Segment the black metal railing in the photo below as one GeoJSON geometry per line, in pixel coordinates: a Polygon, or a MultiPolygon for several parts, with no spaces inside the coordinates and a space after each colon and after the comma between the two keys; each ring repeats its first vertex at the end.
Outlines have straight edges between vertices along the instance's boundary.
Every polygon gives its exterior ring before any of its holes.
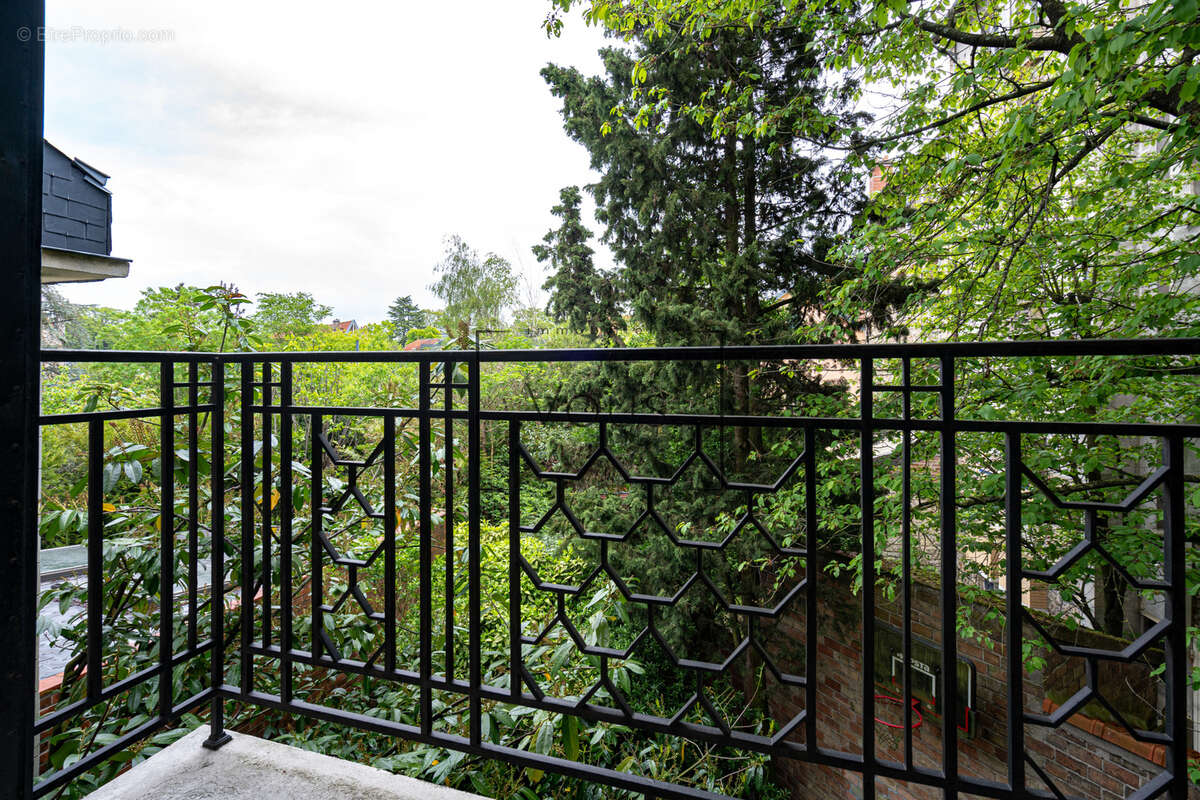
{"type": "MultiPolygon", "coordinates": [[[[85,687],[37,720],[35,732],[45,738],[107,701],[145,685],[157,692],[156,714],[58,768],[45,768],[33,796],[44,796],[198,707],[210,707],[211,748],[223,744],[225,704],[245,704],[347,725],[659,797],[714,797],[711,792],[496,741],[484,730],[493,708],[525,708],[859,773],[865,798],[874,796],[876,779],[895,779],[955,796],[1064,797],[1026,745],[1090,704],[1101,703],[1125,721],[1097,688],[1102,667],[1160,653],[1161,725],[1152,730],[1127,723],[1131,737],[1165,746],[1165,765],[1146,780],[1138,797],[1187,796],[1188,702],[1185,458],[1200,430],[1193,414],[1143,421],[1101,418],[1120,402],[1094,408],[1096,420],[1005,418],[1002,395],[986,417],[959,414],[964,365],[1058,363],[1151,360],[1160,375],[1182,373],[1200,351],[1200,340],[1096,342],[363,353],[196,354],[45,352],[44,365],[119,364],[157,368],[159,406],[43,414],[41,427],[81,425],[86,429],[87,551],[85,687]],[[900,664],[913,663],[913,565],[920,561],[940,575],[937,676],[958,675],[963,572],[959,482],[986,448],[1001,486],[996,515],[1001,610],[1009,621],[996,644],[1004,654],[1002,718],[990,721],[1006,747],[1005,780],[988,779],[960,760],[960,726],[942,725],[937,763],[923,764],[914,747],[912,669],[900,669],[901,742],[894,753],[877,740],[877,618],[892,595],[864,590],[855,602],[859,674],[840,676],[856,687],[861,740],[850,752],[822,745],[822,691],[818,617],[829,602],[825,551],[856,565],[863,587],[891,581],[900,618],[900,664]],[[143,593],[158,612],[157,651],[139,654],[151,662],[106,685],[112,662],[107,641],[105,551],[113,512],[105,503],[106,425],[132,419],[158,426],[158,581],[143,593]],[[1161,618],[1127,647],[1115,650],[1066,642],[1022,598],[1029,581],[1053,583],[1087,558],[1120,573],[1129,589],[1161,595],[1161,618]],[[1123,499],[1065,499],[1024,448],[1047,437],[1068,437],[1087,448],[1099,437],[1162,453],[1123,499]],[[632,365],[694,369],[686,385],[716,387],[664,401],[613,390],[549,410],[516,383],[483,397],[487,375],[520,365],[591,372],[598,387],[632,365]],[[725,376],[738,363],[744,371],[820,369],[835,376],[849,401],[838,414],[800,405],[767,415],[732,408],[725,376]],[[1159,575],[1134,574],[1097,532],[1108,518],[1131,511],[1153,494],[1158,508],[1148,528],[1161,548],[1159,575]],[[364,380],[412,379],[414,408],[328,403],[314,374],[351,365],[377,370],[364,380]],[[1086,682],[1051,715],[1028,707],[1028,641],[1086,664],[1086,682]],[[413,704],[405,719],[388,719],[308,691],[315,680],[348,673],[411,689],[413,704]],[[713,687],[741,687],[756,668],[781,692],[794,692],[799,708],[751,730],[730,720],[713,687]],[[689,695],[677,710],[651,707],[615,675],[651,648],[657,651],[689,695]],[[1022,515],[1034,500],[1084,516],[1084,526],[1049,562],[1032,556],[1022,515]],[[601,587],[623,608],[622,643],[585,633],[578,610],[601,587]],[[663,587],[632,571],[649,549],[648,536],[669,544],[678,585],[663,587]],[[595,681],[557,693],[545,665],[550,641],[595,681]],[[671,515],[699,491],[726,512],[710,531],[682,525],[671,515]],[[534,441],[548,425],[571,430],[577,457],[549,463],[534,441]],[[830,497],[821,480],[835,460],[857,477],[850,500],[830,497]],[[729,431],[770,432],[777,446],[738,455],[729,431]],[[764,520],[783,491],[796,500],[791,528],[773,531],[764,520]],[[656,439],[675,453],[668,469],[631,464],[626,446],[653,460],[656,439]],[[692,635],[704,624],[730,633],[714,655],[692,635]],[[462,701],[462,728],[446,729],[440,709],[462,701]],[[581,520],[574,499],[593,491],[598,511],[581,520]],[[931,515],[913,516],[920,481],[926,486],[931,515]],[[569,559],[544,555],[550,540],[572,543],[569,559]],[[788,642],[786,617],[804,638],[788,642]],[[963,436],[987,442],[963,450],[963,436]]],[[[943,687],[938,712],[945,721],[963,719],[965,695],[943,687]]]]}

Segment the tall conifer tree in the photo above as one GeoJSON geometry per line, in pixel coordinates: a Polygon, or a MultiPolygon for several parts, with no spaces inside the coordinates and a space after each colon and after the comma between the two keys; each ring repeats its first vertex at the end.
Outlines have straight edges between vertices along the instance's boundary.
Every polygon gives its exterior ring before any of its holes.
{"type": "MultiPolygon", "coordinates": [[[[586,147],[601,178],[591,187],[604,240],[619,264],[609,275],[590,270],[585,281],[578,280],[585,256],[550,259],[556,271],[548,283],[552,309],[569,309],[568,318],[581,331],[594,332],[609,325],[611,302],[619,298],[660,345],[743,344],[789,341],[798,323],[815,313],[822,290],[849,277],[846,270],[828,260],[828,254],[863,206],[862,183],[821,156],[824,128],[806,132],[794,126],[762,139],[751,126],[714,139],[710,122],[670,111],[715,92],[751,90],[765,107],[806,89],[824,121],[838,112],[838,92],[829,92],[800,32],[775,28],[767,37],[745,32],[718,37],[712,46],[686,53],[664,47],[661,38],[637,43],[632,52],[611,47],[602,51],[606,75],[588,78],[575,69],[549,65],[541,73],[561,101],[566,133],[586,147]],[[627,80],[639,58],[670,97],[653,120],[612,114],[627,96],[627,80]],[[609,302],[591,303],[598,295],[609,302]],[[578,302],[582,291],[590,302],[578,302]]],[[[763,411],[764,387],[751,385],[750,369],[744,365],[729,370],[728,409],[737,415],[763,411]]],[[[754,431],[734,430],[733,452],[740,463],[756,445],[754,431]]],[[[564,226],[546,239],[559,251],[576,232],[564,215],[564,226]]],[[[813,388],[811,376],[790,376],[791,383],[813,388]]],[[[556,213],[571,208],[566,192],[556,213]]],[[[794,397],[803,386],[793,385],[785,394],[794,397]]]]}

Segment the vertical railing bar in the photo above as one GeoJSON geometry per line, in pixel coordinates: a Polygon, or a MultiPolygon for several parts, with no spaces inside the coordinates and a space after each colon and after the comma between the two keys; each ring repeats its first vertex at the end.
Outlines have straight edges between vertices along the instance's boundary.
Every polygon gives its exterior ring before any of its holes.
{"type": "MultiPolygon", "coordinates": [[[[906,424],[902,434],[902,517],[901,521],[902,551],[902,683],[903,690],[904,762],[906,769],[913,769],[913,747],[911,677],[911,638],[912,634],[911,605],[911,454],[912,431],[906,424]]],[[[911,359],[905,356],[902,360],[902,415],[905,423],[911,422],[911,359]]]]}
{"type": "Polygon", "coordinates": [[[323,465],[324,455],[321,443],[323,431],[323,418],[321,414],[312,414],[311,419],[310,439],[311,477],[310,569],[311,633],[311,650],[314,658],[321,658],[323,650],[323,548],[321,538],[323,531],[323,465]]]}
{"type": "MultiPolygon", "coordinates": [[[[479,395],[481,362],[477,348],[471,364],[469,379],[469,476],[468,480],[469,590],[470,630],[470,739],[472,746],[479,746],[481,739],[481,701],[480,692],[482,680],[481,649],[481,553],[480,530],[481,442],[480,399],[479,395]]],[[[478,349],[478,336],[475,343],[478,349]]]]}
{"type": "Polygon", "coordinates": [[[521,542],[521,517],[520,494],[521,483],[519,450],[520,444],[520,421],[514,420],[509,422],[509,550],[508,567],[510,672],[510,694],[515,701],[519,699],[522,687],[521,668],[522,655],[521,648],[522,623],[521,618],[521,586],[519,562],[521,542]]]}
{"type": "Polygon", "coordinates": [[[103,559],[104,514],[103,505],[104,429],[102,420],[93,419],[88,422],[88,520],[87,647],[87,695],[89,702],[98,702],[102,689],[104,568],[103,559]]]}
{"type": "Polygon", "coordinates": [[[174,442],[174,362],[165,361],[160,364],[160,392],[162,413],[160,420],[160,469],[161,473],[160,522],[159,628],[159,682],[159,717],[165,721],[173,717],[173,699],[174,601],[174,467],[175,463],[174,442]]]}
{"type": "MultiPolygon", "coordinates": [[[[292,361],[283,361],[280,365],[281,380],[280,391],[280,457],[281,461],[280,478],[281,485],[280,512],[280,605],[281,700],[288,705],[293,701],[293,663],[291,655],[294,646],[292,625],[293,621],[292,561],[293,551],[293,492],[292,443],[293,421],[291,412],[292,400],[292,361]]],[[[264,488],[264,500],[269,505],[271,499],[264,488]]]]}
{"type": "Polygon", "coordinates": [[[1007,762],[1010,790],[1019,795],[1025,792],[1023,661],[1023,587],[1021,537],[1022,533],[1021,502],[1022,475],[1021,470],[1021,438],[1019,433],[1011,432],[1006,435],[1006,453],[1005,521],[1007,638],[1006,645],[1008,678],[1007,699],[1008,709],[1007,762]]]}
{"type": "Polygon", "coordinates": [[[384,593],[385,637],[384,662],[385,669],[390,675],[396,668],[396,545],[397,520],[396,497],[396,417],[389,415],[384,418],[384,462],[383,466],[384,484],[384,593]]]}
{"type": "Polygon", "coordinates": [[[1168,612],[1170,621],[1166,644],[1165,679],[1168,700],[1165,713],[1165,727],[1171,739],[1167,754],[1166,765],[1171,777],[1171,800],[1186,800],[1189,794],[1188,756],[1189,748],[1188,724],[1189,682],[1187,631],[1188,627],[1187,610],[1188,593],[1186,563],[1187,552],[1185,488],[1185,457],[1182,437],[1173,433],[1164,441],[1164,462],[1169,471],[1166,478],[1166,505],[1164,511],[1164,548],[1166,560],[1165,579],[1169,586],[1168,612]]]}
{"type": "Polygon", "coordinates": [[[875,796],[875,693],[874,689],[875,577],[874,490],[873,363],[872,358],[863,358],[860,363],[861,419],[860,457],[862,555],[862,579],[861,688],[863,703],[862,736],[862,754],[863,760],[862,793],[863,800],[872,800],[875,796]]]}
{"type": "Polygon", "coordinates": [[[262,510],[262,549],[261,572],[263,627],[262,642],[264,647],[270,647],[272,640],[272,546],[274,509],[272,504],[273,484],[272,466],[273,456],[272,438],[273,434],[272,406],[274,393],[271,380],[272,370],[270,361],[264,361],[262,365],[262,395],[263,405],[262,444],[262,492],[260,505],[262,510]]]}
{"type": "Polygon", "coordinates": [[[432,689],[431,685],[432,659],[431,536],[432,475],[430,407],[431,403],[430,362],[422,361],[418,364],[419,376],[419,504],[419,664],[420,690],[420,724],[423,735],[429,735],[432,730],[432,689]]]}
{"type": "Polygon", "coordinates": [[[805,688],[806,702],[806,750],[814,754],[818,749],[817,733],[817,696],[818,674],[817,669],[818,647],[818,580],[819,574],[816,493],[816,437],[813,425],[806,425],[804,431],[805,465],[806,568],[806,653],[805,664],[806,684],[805,688]]]}
{"type": "Polygon", "coordinates": [[[242,362],[240,366],[241,372],[240,393],[241,413],[241,463],[240,472],[242,516],[241,523],[241,556],[242,560],[240,600],[240,688],[243,695],[248,694],[252,687],[251,676],[253,665],[251,650],[254,615],[253,567],[254,551],[254,505],[253,498],[254,476],[254,454],[253,375],[255,367],[253,362],[242,362]]]}
{"type": "Polygon", "coordinates": [[[455,592],[454,535],[455,513],[454,482],[454,451],[453,446],[454,422],[450,415],[453,410],[453,378],[455,370],[455,362],[446,362],[445,371],[444,408],[445,412],[444,431],[444,466],[443,471],[445,491],[444,527],[445,561],[445,674],[448,681],[453,681],[455,672],[454,643],[454,631],[455,613],[454,602],[455,592]]]}
{"type": "Polygon", "coordinates": [[[956,475],[955,402],[955,364],[953,356],[942,356],[940,372],[940,408],[942,421],[940,463],[941,545],[941,576],[943,727],[943,751],[944,797],[950,800],[958,796],[958,747],[957,616],[956,475]]]}
{"type": "MultiPolygon", "coordinates": [[[[225,601],[224,549],[225,545],[225,503],[224,362],[218,358],[213,361],[211,367],[212,378],[210,391],[212,400],[211,429],[211,499],[210,522],[211,566],[210,606],[212,621],[212,646],[210,654],[210,682],[214,689],[224,685],[225,641],[224,631],[225,601]]],[[[224,699],[219,695],[214,695],[210,705],[210,734],[203,746],[214,751],[231,739],[224,729],[224,699]]]]}
{"type": "Polygon", "coordinates": [[[199,476],[198,465],[199,449],[198,414],[196,409],[199,404],[198,362],[193,361],[188,364],[188,457],[188,570],[187,585],[188,603],[187,626],[187,648],[193,651],[198,645],[197,623],[199,544],[199,476]]]}

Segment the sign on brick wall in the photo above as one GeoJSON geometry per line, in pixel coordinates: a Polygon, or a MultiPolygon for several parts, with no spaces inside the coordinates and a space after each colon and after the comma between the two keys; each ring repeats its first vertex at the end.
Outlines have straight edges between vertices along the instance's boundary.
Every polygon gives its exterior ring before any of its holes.
{"type": "MultiPolygon", "coordinates": [[[[925,721],[941,724],[943,715],[943,699],[946,691],[942,673],[942,648],[934,643],[912,635],[910,648],[909,677],[912,697],[917,703],[914,707],[925,721]]],[[[875,683],[881,694],[899,699],[903,698],[903,636],[901,630],[877,620],[875,630],[875,683]]],[[[974,737],[977,731],[976,696],[976,666],[967,659],[959,657],[957,665],[957,690],[958,704],[962,712],[957,724],[960,730],[968,737],[974,737]]]]}

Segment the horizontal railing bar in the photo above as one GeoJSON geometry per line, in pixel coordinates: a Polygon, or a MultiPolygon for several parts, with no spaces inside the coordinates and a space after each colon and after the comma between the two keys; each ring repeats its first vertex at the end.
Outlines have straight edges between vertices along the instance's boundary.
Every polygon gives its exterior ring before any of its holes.
{"type": "MultiPolygon", "coordinates": [[[[413,741],[442,746],[469,754],[496,758],[523,766],[528,766],[614,787],[676,800],[728,800],[727,796],[661,782],[640,776],[592,766],[569,760],[487,743],[474,746],[466,738],[435,732],[423,736],[418,727],[400,723],[389,722],[362,714],[331,709],[326,707],[297,700],[284,704],[278,696],[255,691],[250,694],[249,700],[257,704],[283,711],[295,712],[311,718],[350,725],[377,733],[400,736],[413,741]]],[[[231,699],[247,699],[229,685],[222,687],[222,693],[231,699]]]]}
{"type": "MultiPolygon", "coordinates": [[[[107,421],[148,417],[160,417],[167,411],[162,408],[141,408],[137,409],[117,409],[101,411],[77,412],[43,415],[39,416],[39,424],[43,425],[66,424],[84,422],[95,420],[107,421]]],[[[214,411],[216,407],[212,404],[203,404],[195,406],[174,406],[169,410],[175,417],[192,413],[202,413],[214,411]]]]}
{"type": "MultiPolygon", "coordinates": [[[[35,734],[42,733],[67,719],[107,701],[138,684],[147,681],[156,675],[161,669],[160,665],[157,664],[139,671],[103,688],[101,692],[92,700],[86,698],[75,702],[40,717],[35,721],[34,730],[35,734]]],[[[211,638],[200,642],[196,648],[175,654],[173,658],[173,666],[178,666],[190,659],[206,653],[212,646],[211,638]]]]}
{"type": "MultiPolygon", "coordinates": [[[[467,738],[434,732],[426,736],[415,726],[299,701],[284,704],[278,696],[256,691],[245,696],[237,686],[224,685],[219,693],[228,699],[246,701],[283,711],[291,711],[325,721],[345,724],[381,734],[398,736],[421,743],[438,745],[470,754],[497,758],[522,766],[529,766],[618,788],[653,794],[666,798],[717,800],[729,800],[726,796],[674,784],[662,783],[638,776],[483,742],[478,746],[472,746],[467,738]]],[[[785,742],[798,758],[814,763],[861,772],[863,764],[862,755],[821,748],[807,752],[802,745],[785,742]]],[[[917,766],[907,769],[894,762],[878,759],[876,771],[879,776],[937,787],[945,786],[948,782],[939,772],[917,766]]],[[[960,775],[956,782],[962,792],[1002,800],[1013,797],[1011,789],[1005,784],[960,775]]],[[[1040,798],[1053,796],[1030,789],[1026,796],[1040,798]]],[[[779,755],[790,755],[777,749],[779,755]]],[[[503,697],[511,699],[504,691],[503,697]]]]}
{"type": "Polygon", "coordinates": [[[181,715],[208,701],[217,692],[212,688],[205,689],[173,707],[171,718],[158,717],[151,719],[108,744],[87,755],[70,766],[56,772],[36,784],[33,789],[33,798],[41,797],[102,763],[118,753],[170,724],[181,715]]]}
{"type": "MultiPolygon", "coordinates": [[[[716,727],[683,722],[672,725],[665,719],[636,712],[631,720],[618,709],[594,705],[578,706],[573,702],[549,697],[541,699],[525,692],[515,699],[508,688],[484,683],[479,690],[482,699],[571,715],[593,722],[633,726],[637,730],[654,733],[672,734],[710,743],[741,747],[752,751],[858,770],[862,768],[862,755],[817,747],[815,754],[800,744],[788,742],[773,746],[769,737],[733,731],[728,735],[716,727]]],[[[417,671],[401,670],[391,673],[379,666],[369,666],[360,661],[347,659],[314,658],[309,651],[293,649],[289,655],[296,662],[417,686],[423,683],[417,671]]],[[[946,785],[941,772],[915,765],[908,771],[900,763],[879,759],[876,774],[936,786],[946,785]]],[[[1009,797],[1004,784],[960,778],[960,785],[973,787],[970,791],[984,796],[1001,798],[1009,797]]],[[[444,677],[435,674],[428,683],[431,689],[470,696],[471,684],[465,680],[446,681],[444,677]]],[[[279,646],[263,647],[257,643],[251,648],[255,655],[279,657],[279,646]]],[[[1035,793],[1029,796],[1043,797],[1035,793]]]]}
{"type": "Polygon", "coordinates": [[[914,385],[910,386],[898,385],[889,385],[873,384],[871,390],[877,392],[920,392],[935,393],[941,391],[943,387],[935,385],[914,385]]]}
{"type": "MultiPolygon", "coordinates": [[[[512,421],[550,423],[638,425],[662,425],[715,427],[810,428],[834,431],[861,431],[862,421],[856,417],[748,416],[671,413],[535,411],[517,410],[481,410],[477,416],[484,421],[512,421]]],[[[939,419],[924,420],[877,417],[872,420],[873,428],[892,431],[918,431],[939,432],[945,430],[984,433],[1010,433],[1136,436],[1156,437],[1178,435],[1188,438],[1200,438],[1200,424],[1188,423],[1150,422],[1146,423],[1097,421],[1093,422],[958,419],[948,424],[939,419]]],[[[315,406],[293,406],[285,409],[296,414],[338,414],[346,416],[423,418],[465,420],[470,416],[468,411],[421,410],[406,408],[315,406]]],[[[263,411],[263,406],[252,406],[251,411],[263,411]]]]}
{"type": "Polygon", "coordinates": [[[1077,357],[1105,356],[1200,355],[1200,338],[1144,338],[1138,339],[1044,340],[969,342],[759,345],[682,347],[491,350],[392,351],[366,352],[357,351],[208,353],[149,351],[119,351],[46,349],[41,352],[42,363],[87,362],[145,363],[166,361],[185,362],[290,362],[294,363],[369,362],[426,363],[449,361],[460,363],[554,361],[564,362],[665,361],[784,359],[841,360],[865,358],[1077,357]]]}

